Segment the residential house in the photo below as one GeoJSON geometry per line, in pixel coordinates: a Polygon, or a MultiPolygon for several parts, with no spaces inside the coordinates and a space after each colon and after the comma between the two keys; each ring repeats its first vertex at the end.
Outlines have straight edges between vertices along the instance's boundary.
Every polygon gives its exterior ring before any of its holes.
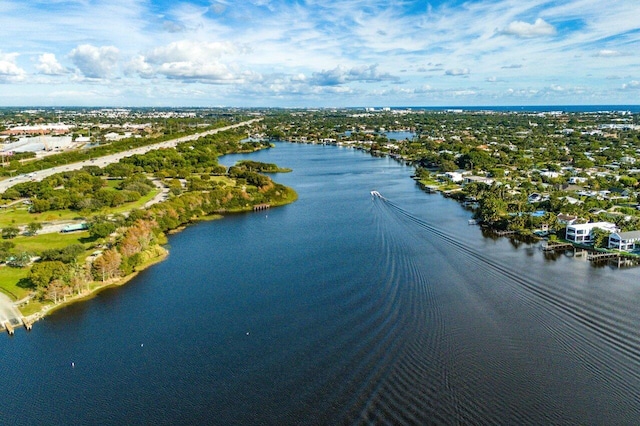
{"type": "Polygon", "coordinates": [[[636,230],[637,231],[622,232],[618,232],[612,233],[609,237],[608,248],[612,249],[616,249],[624,251],[633,251],[636,247],[636,242],[640,248],[640,231],[636,230]]]}
{"type": "Polygon", "coordinates": [[[464,178],[464,182],[465,184],[477,182],[475,183],[485,183],[483,184],[489,185],[493,184],[494,180],[490,178],[482,176],[465,176],[464,178]]]}
{"type": "Polygon", "coordinates": [[[579,217],[571,215],[560,213],[557,216],[557,222],[560,224],[569,225],[573,225],[579,217]]]}
{"type": "Polygon", "coordinates": [[[567,225],[566,230],[566,239],[572,242],[584,244],[591,244],[593,241],[594,233],[594,229],[598,228],[610,233],[614,233],[619,231],[615,224],[608,222],[594,222],[592,223],[567,225]]]}

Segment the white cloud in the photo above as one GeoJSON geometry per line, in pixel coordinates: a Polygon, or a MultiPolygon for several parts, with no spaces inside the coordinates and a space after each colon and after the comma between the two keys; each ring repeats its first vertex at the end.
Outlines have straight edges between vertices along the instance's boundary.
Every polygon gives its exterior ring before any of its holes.
{"type": "Polygon", "coordinates": [[[225,54],[235,53],[240,51],[241,49],[231,42],[201,42],[185,40],[170,43],[165,46],[154,48],[146,57],[146,61],[156,64],[190,61],[195,62],[207,62],[214,58],[218,58],[225,54]]]}
{"type": "Polygon", "coordinates": [[[622,88],[625,90],[632,89],[640,89],[640,81],[634,80],[633,80],[628,83],[623,84],[622,88]]]}
{"type": "Polygon", "coordinates": [[[173,79],[183,79],[187,81],[199,81],[209,83],[218,83],[243,82],[247,77],[254,78],[253,74],[249,72],[237,72],[221,61],[222,56],[242,54],[248,50],[244,47],[240,47],[230,42],[200,42],[188,40],[183,40],[170,43],[170,44],[152,49],[145,56],[137,55],[127,64],[126,72],[139,74],[142,78],[150,78],[158,75],[173,79]]]}
{"type": "Polygon", "coordinates": [[[199,80],[204,80],[210,82],[231,82],[236,79],[234,76],[224,64],[216,63],[210,63],[206,64],[186,61],[184,62],[171,62],[162,64],[157,70],[158,73],[174,79],[199,80]]]}
{"type": "Polygon", "coordinates": [[[11,53],[3,54],[0,50],[0,83],[11,83],[23,81],[25,77],[26,72],[16,64],[16,60],[19,55],[18,53],[11,53]]]}
{"type": "Polygon", "coordinates": [[[599,51],[593,56],[600,57],[611,57],[622,56],[621,52],[614,50],[604,49],[599,51]]]}
{"type": "Polygon", "coordinates": [[[541,18],[539,18],[532,24],[522,21],[513,21],[502,31],[504,34],[513,35],[522,38],[530,38],[556,35],[556,29],[541,18]]]}
{"type": "Polygon", "coordinates": [[[313,84],[320,86],[335,86],[357,81],[366,82],[397,81],[398,78],[387,73],[382,73],[377,70],[377,65],[354,67],[350,69],[343,66],[339,66],[331,70],[324,70],[320,72],[314,72],[311,79],[313,84]]]}
{"type": "Polygon", "coordinates": [[[446,75],[451,76],[462,76],[470,74],[470,70],[467,68],[455,68],[453,69],[447,69],[445,72],[446,75]]]}
{"type": "Polygon", "coordinates": [[[50,53],[45,53],[40,55],[38,59],[38,63],[35,68],[42,74],[51,75],[63,75],[69,72],[59,63],[54,54],[50,53]]]}
{"type": "Polygon", "coordinates": [[[110,76],[117,64],[119,54],[119,50],[113,46],[105,46],[99,47],[86,44],[77,47],[70,52],[69,57],[86,78],[105,78],[110,76]]]}
{"type": "Polygon", "coordinates": [[[141,55],[137,55],[131,59],[125,68],[125,74],[138,74],[144,78],[152,78],[155,74],[154,67],[147,63],[145,57],[141,55]]]}

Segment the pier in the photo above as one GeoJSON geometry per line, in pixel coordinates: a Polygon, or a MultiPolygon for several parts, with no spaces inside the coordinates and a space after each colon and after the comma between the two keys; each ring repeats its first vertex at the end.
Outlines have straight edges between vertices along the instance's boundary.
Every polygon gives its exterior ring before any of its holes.
{"type": "Polygon", "coordinates": [[[505,230],[501,231],[493,231],[494,235],[501,236],[513,235],[517,233],[516,231],[510,230],[505,230]]]}
{"type": "Polygon", "coordinates": [[[556,251],[574,249],[574,248],[573,244],[569,243],[555,243],[545,242],[547,243],[542,245],[542,250],[545,251],[556,251]]]}
{"type": "Polygon", "coordinates": [[[601,252],[593,252],[587,254],[587,260],[592,261],[602,261],[618,259],[621,256],[617,253],[601,252]]]}
{"type": "Polygon", "coordinates": [[[4,324],[3,324],[6,330],[9,335],[14,335],[14,329],[10,322],[11,321],[5,321],[4,324]]]}
{"type": "Polygon", "coordinates": [[[23,325],[27,331],[31,331],[32,329],[32,323],[25,318],[23,316],[21,319],[23,325]]]}
{"type": "Polygon", "coordinates": [[[262,203],[264,204],[258,204],[254,206],[253,207],[253,211],[260,211],[265,210],[270,208],[270,204],[266,203],[262,203]]]}

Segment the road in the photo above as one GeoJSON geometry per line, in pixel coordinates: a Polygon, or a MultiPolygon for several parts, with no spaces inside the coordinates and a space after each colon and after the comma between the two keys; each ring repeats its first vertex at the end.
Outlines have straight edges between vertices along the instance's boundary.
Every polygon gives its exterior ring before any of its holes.
{"type": "Polygon", "coordinates": [[[195,140],[201,137],[213,134],[230,129],[250,124],[261,119],[258,118],[228,126],[171,140],[129,150],[93,159],[34,172],[26,175],[21,175],[0,181],[0,193],[2,193],[12,186],[21,183],[31,181],[40,181],[46,177],[50,176],[57,173],[74,170],[78,170],[85,166],[94,165],[101,167],[117,162],[123,158],[138,154],[143,154],[152,150],[175,147],[177,144],[195,140]]]}
{"type": "Polygon", "coordinates": [[[0,323],[2,324],[2,328],[4,328],[4,323],[9,320],[14,326],[21,323],[21,315],[17,308],[16,308],[11,300],[6,294],[0,293],[0,323]]]}

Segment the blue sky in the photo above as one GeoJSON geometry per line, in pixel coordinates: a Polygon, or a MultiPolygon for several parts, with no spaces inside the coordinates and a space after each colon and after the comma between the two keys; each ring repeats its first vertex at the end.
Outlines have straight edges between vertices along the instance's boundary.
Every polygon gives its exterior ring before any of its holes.
{"type": "Polygon", "coordinates": [[[615,104],[640,104],[640,1],[636,0],[473,0],[469,1],[287,0],[184,0],[1,0],[0,5],[0,106],[42,105],[171,106],[272,106],[295,107],[615,104]]]}

